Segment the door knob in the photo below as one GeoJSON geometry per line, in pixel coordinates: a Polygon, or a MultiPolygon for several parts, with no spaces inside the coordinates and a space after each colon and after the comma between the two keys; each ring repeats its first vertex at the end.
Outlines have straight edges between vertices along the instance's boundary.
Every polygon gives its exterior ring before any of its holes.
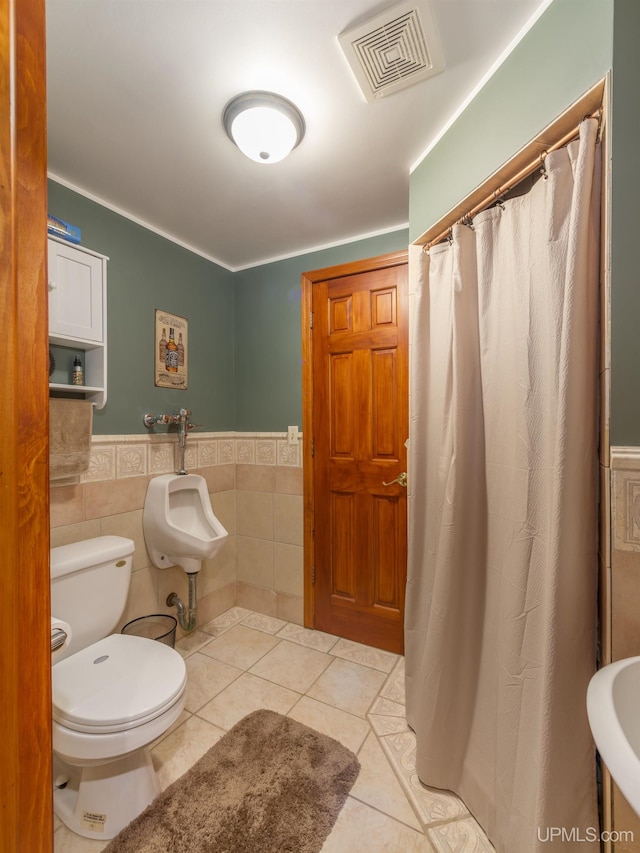
{"type": "Polygon", "coordinates": [[[408,478],[406,472],[402,472],[394,479],[388,482],[383,481],[383,486],[388,486],[392,485],[396,483],[403,487],[407,488],[407,482],[408,478]]]}

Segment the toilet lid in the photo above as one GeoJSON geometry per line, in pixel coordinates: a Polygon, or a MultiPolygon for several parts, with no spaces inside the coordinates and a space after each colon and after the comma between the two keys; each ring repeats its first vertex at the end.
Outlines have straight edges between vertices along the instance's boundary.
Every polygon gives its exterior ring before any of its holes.
{"type": "Polygon", "coordinates": [[[171,707],[184,691],[186,683],[186,668],[183,659],[174,649],[157,641],[135,636],[115,634],[103,639],[52,666],[53,718],[61,724],[76,731],[97,732],[113,732],[135,727],[155,718],[171,707]]]}

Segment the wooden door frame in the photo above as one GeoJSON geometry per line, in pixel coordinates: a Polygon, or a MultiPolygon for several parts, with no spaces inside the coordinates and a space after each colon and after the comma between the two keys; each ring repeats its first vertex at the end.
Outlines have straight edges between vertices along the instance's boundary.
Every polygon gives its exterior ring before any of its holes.
{"type": "Polygon", "coordinates": [[[0,287],[0,327],[3,344],[2,424],[0,431],[0,513],[2,616],[0,715],[3,726],[3,770],[0,776],[0,850],[16,853],[50,853],[53,845],[52,813],[50,605],[49,558],[48,385],[46,260],[47,226],[45,43],[45,0],[0,0],[0,287]]]}
{"type": "Polygon", "coordinates": [[[313,535],[315,510],[314,505],[314,479],[312,449],[313,409],[313,367],[312,320],[313,286],[322,281],[408,264],[408,249],[396,252],[304,273],[301,277],[302,296],[301,301],[303,411],[302,419],[303,433],[303,546],[304,576],[304,626],[311,628],[315,627],[315,591],[313,583],[314,548],[313,535]]]}

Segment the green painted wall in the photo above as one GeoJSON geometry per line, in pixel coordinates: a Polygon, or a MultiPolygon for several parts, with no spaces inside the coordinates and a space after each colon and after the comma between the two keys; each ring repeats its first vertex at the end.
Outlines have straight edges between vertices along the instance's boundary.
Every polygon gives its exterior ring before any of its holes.
{"type": "Polygon", "coordinates": [[[94,434],[125,434],[146,433],[141,417],[147,412],[162,413],[185,407],[193,410],[192,420],[210,430],[234,430],[235,390],[234,293],[232,273],[53,181],[49,181],[48,211],[52,214],[82,228],[82,244],[108,256],[108,399],[105,408],[94,413],[94,434]],[[187,318],[189,322],[189,366],[188,389],[184,391],[155,388],[154,380],[155,313],[156,307],[187,318]]]}
{"type": "Polygon", "coordinates": [[[147,433],[141,418],[148,411],[158,414],[184,407],[193,410],[192,420],[208,430],[283,431],[290,424],[302,424],[300,295],[302,272],[405,249],[408,244],[408,228],[239,272],[232,273],[55,182],[49,181],[49,213],[82,228],[82,244],[108,256],[108,401],[106,407],[94,414],[94,434],[126,434],[147,433]],[[189,319],[189,387],[185,392],[154,387],[155,311],[156,307],[189,319]]]}
{"type": "Polygon", "coordinates": [[[415,240],[508,160],[578,98],[605,76],[611,67],[612,55],[613,0],[555,0],[442,138],[414,170],[410,179],[410,240],[415,240]]]}
{"type": "Polygon", "coordinates": [[[640,446],[640,289],[637,254],[637,205],[640,194],[640,171],[637,154],[640,125],[640,2],[633,0],[555,0],[516,49],[441,140],[413,172],[410,179],[410,239],[415,240],[587,90],[612,70],[611,304],[611,444],[640,446]]]}
{"type": "Polygon", "coordinates": [[[419,236],[613,67],[612,315],[612,444],[640,444],[640,394],[638,390],[640,291],[636,281],[634,218],[640,187],[640,173],[634,156],[640,123],[638,84],[640,80],[640,3],[633,0],[590,0],[555,0],[526,37],[410,177],[410,228],[234,273],[229,272],[54,182],[49,183],[49,212],[82,227],[84,244],[110,256],[108,271],[109,349],[109,401],[104,411],[96,412],[94,431],[100,435],[145,432],[140,420],[145,411],[169,411],[186,404],[207,429],[250,431],[279,431],[301,420],[300,273],[397,250],[419,236]],[[190,389],[185,392],[156,389],[153,383],[154,308],[162,308],[190,319],[190,389]]]}
{"type": "Polygon", "coordinates": [[[615,0],[612,112],[612,164],[611,319],[612,327],[611,356],[611,444],[626,446],[640,446],[640,280],[638,256],[638,201],[640,197],[640,163],[638,157],[638,141],[640,133],[640,4],[637,0],[615,0]]]}
{"type": "Polygon", "coordinates": [[[235,273],[236,335],[236,430],[241,431],[284,431],[288,425],[302,425],[301,309],[301,273],[406,249],[409,239],[408,230],[403,229],[392,233],[362,240],[241,271],[235,273]]]}

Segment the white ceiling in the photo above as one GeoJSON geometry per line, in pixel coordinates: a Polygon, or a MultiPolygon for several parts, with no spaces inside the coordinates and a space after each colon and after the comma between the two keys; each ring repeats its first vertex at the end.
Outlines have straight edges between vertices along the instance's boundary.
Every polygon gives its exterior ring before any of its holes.
{"type": "Polygon", "coordinates": [[[444,56],[445,72],[374,102],[366,103],[339,45],[337,35],[396,3],[373,0],[46,0],[49,175],[233,270],[407,225],[410,170],[526,24],[550,0],[430,0],[444,56]],[[273,90],[294,101],[306,119],[306,137],[288,158],[279,164],[259,165],[244,157],[225,135],[221,118],[225,103],[237,94],[250,89],[273,90]]]}

